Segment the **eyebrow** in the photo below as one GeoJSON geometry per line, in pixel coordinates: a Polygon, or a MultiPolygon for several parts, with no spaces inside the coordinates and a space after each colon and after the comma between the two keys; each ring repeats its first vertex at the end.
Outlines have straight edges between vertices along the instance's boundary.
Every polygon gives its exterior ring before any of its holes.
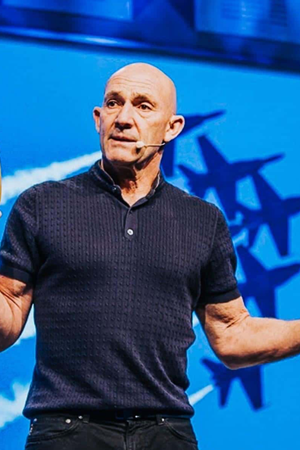
{"type": "Polygon", "coordinates": [[[144,94],[140,94],[136,93],[134,98],[134,102],[149,102],[153,106],[157,106],[157,103],[149,96],[144,94]]]}
{"type": "MultiPolygon", "coordinates": [[[[156,107],[157,105],[157,103],[153,98],[146,94],[137,93],[133,93],[133,102],[135,103],[144,102],[148,102],[153,105],[152,106],[156,107]]],[[[121,100],[124,99],[124,98],[121,92],[119,91],[108,91],[104,98],[104,102],[107,101],[108,98],[116,98],[121,100]]]]}
{"type": "Polygon", "coordinates": [[[119,98],[123,98],[120,92],[116,91],[110,91],[104,96],[104,100],[105,102],[108,98],[112,97],[119,98]]]}

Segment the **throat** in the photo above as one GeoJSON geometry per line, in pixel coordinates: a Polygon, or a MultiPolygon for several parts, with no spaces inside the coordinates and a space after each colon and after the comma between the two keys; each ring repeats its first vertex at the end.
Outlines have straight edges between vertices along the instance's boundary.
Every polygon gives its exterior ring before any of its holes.
{"type": "Polygon", "coordinates": [[[148,194],[142,195],[144,194],[133,194],[129,195],[128,193],[124,193],[122,190],[122,198],[131,206],[135,204],[138,200],[146,196],[148,194]]]}

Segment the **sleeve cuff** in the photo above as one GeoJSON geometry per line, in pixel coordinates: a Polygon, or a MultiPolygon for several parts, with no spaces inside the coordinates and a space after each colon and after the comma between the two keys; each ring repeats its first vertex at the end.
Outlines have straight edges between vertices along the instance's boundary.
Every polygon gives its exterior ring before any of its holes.
{"type": "Polygon", "coordinates": [[[33,282],[33,276],[27,272],[24,271],[15,267],[6,265],[1,265],[0,268],[0,274],[8,277],[14,279],[18,280],[27,284],[32,284],[33,282]]]}
{"type": "Polygon", "coordinates": [[[221,293],[206,294],[202,299],[201,296],[198,305],[204,304],[215,303],[221,303],[230,301],[236,299],[241,296],[241,295],[238,288],[225,292],[221,293]]]}

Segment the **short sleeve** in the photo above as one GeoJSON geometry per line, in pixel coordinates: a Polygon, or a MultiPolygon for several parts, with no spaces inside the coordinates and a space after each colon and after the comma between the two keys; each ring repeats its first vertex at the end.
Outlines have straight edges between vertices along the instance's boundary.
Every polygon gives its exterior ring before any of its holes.
{"type": "Polygon", "coordinates": [[[206,264],[201,271],[201,294],[198,305],[210,303],[215,303],[226,302],[238,298],[240,295],[237,285],[235,274],[237,264],[237,260],[230,233],[230,232],[223,214],[217,207],[217,218],[214,236],[211,249],[210,256],[206,264]]]}
{"type": "Polygon", "coordinates": [[[39,257],[37,243],[37,229],[38,225],[36,209],[36,189],[32,187],[23,192],[18,198],[13,206],[8,218],[1,243],[0,254],[0,274],[5,275],[11,278],[27,283],[33,283],[39,266],[39,257]]]}

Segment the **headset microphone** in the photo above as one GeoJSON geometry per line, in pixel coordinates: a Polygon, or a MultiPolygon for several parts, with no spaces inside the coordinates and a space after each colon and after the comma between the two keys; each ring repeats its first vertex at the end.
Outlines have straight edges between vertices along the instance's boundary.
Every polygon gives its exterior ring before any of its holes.
{"type": "Polygon", "coordinates": [[[144,147],[158,147],[166,145],[164,144],[166,143],[158,144],[146,144],[142,141],[137,141],[136,144],[137,149],[140,149],[144,147]]]}

